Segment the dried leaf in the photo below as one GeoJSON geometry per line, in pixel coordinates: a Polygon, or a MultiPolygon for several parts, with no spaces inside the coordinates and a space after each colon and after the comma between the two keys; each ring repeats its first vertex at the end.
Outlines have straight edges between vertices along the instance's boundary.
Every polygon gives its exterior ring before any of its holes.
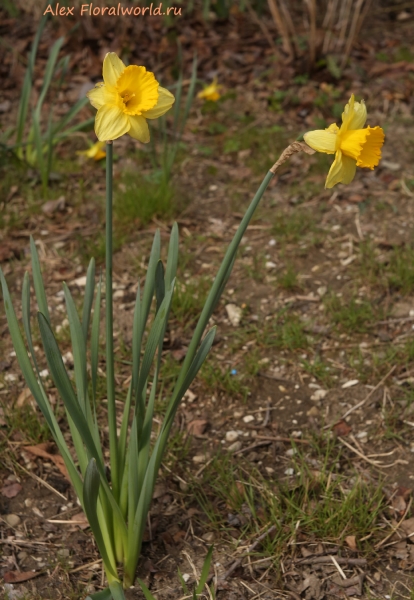
{"type": "Polygon", "coordinates": [[[56,454],[52,454],[47,450],[50,448],[50,444],[46,443],[42,443],[34,446],[25,446],[23,449],[39,457],[46,458],[54,463],[65,478],[70,482],[70,478],[62,457],[56,454]]]}
{"type": "Polygon", "coordinates": [[[7,485],[4,485],[1,490],[1,494],[6,497],[9,498],[13,498],[17,496],[22,489],[22,487],[19,483],[15,482],[7,485]]]}
{"type": "Polygon", "coordinates": [[[187,424],[187,429],[189,433],[193,435],[198,436],[202,435],[205,431],[208,424],[208,421],[204,419],[197,419],[192,421],[187,424]]]}
{"type": "Polygon", "coordinates": [[[352,535],[348,536],[346,536],[345,541],[349,547],[352,551],[357,551],[356,538],[356,536],[352,535]]]}
{"type": "Polygon", "coordinates": [[[3,574],[4,581],[7,583],[17,583],[26,581],[35,578],[43,573],[39,571],[37,572],[31,571],[27,572],[11,571],[3,574]]]}
{"type": "Polygon", "coordinates": [[[332,431],[339,437],[343,437],[348,435],[352,430],[352,429],[346,422],[346,421],[342,419],[334,425],[333,424],[332,431]]]}

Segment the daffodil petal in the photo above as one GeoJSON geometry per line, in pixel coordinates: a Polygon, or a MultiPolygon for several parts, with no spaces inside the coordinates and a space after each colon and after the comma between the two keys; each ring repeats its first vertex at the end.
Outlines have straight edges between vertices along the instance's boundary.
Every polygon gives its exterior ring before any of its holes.
{"type": "Polygon", "coordinates": [[[86,94],[92,105],[94,107],[97,109],[101,108],[105,103],[105,99],[104,86],[103,82],[98,84],[86,94]]]}
{"type": "Polygon", "coordinates": [[[330,154],[334,154],[336,150],[337,137],[337,133],[327,130],[314,130],[304,134],[304,139],[307,144],[316,151],[330,154]]]}
{"type": "Polygon", "coordinates": [[[149,110],[143,112],[142,115],[146,119],[155,119],[163,115],[170,109],[174,102],[175,98],[172,93],[160,86],[158,88],[158,100],[156,106],[149,110]]]}
{"type": "Polygon", "coordinates": [[[114,53],[112,52],[106,54],[103,64],[103,76],[105,84],[112,87],[115,87],[118,79],[126,67],[122,60],[114,53]]]}
{"type": "Polygon", "coordinates": [[[145,118],[142,116],[130,116],[129,118],[130,128],[128,134],[135,139],[136,139],[143,143],[148,143],[150,140],[150,135],[148,125],[145,118]]]}
{"type": "Polygon", "coordinates": [[[339,132],[343,133],[347,131],[350,123],[354,116],[354,105],[355,101],[354,98],[354,94],[352,94],[349,101],[345,106],[344,111],[342,114],[342,125],[339,132]]]}
{"type": "Polygon", "coordinates": [[[118,95],[116,91],[109,88],[102,82],[96,85],[96,87],[91,90],[86,94],[89,99],[91,103],[95,108],[99,109],[106,104],[119,105],[118,95]]]}
{"type": "Polygon", "coordinates": [[[331,167],[324,187],[330,189],[339,183],[349,184],[354,178],[356,170],[356,162],[353,158],[343,155],[339,149],[335,154],[335,159],[331,167]]]}
{"type": "Polygon", "coordinates": [[[367,111],[364,100],[360,102],[354,102],[354,108],[353,113],[350,117],[348,123],[348,129],[354,130],[355,129],[360,129],[364,127],[367,117],[367,111]]]}
{"type": "Polygon", "coordinates": [[[95,122],[95,132],[99,140],[102,141],[114,140],[120,137],[129,131],[130,127],[130,123],[128,117],[118,107],[111,105],[104,105],[97,111],[95,122]]]}

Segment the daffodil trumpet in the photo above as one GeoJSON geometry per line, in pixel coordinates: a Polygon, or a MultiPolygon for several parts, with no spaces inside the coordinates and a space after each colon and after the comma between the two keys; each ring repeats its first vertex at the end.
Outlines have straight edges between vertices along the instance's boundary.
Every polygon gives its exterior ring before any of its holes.
{"type": "Polygon", "coordinates": [[[336,155],[327,177],[325,187],[329,189],[339,183],[348,184],[355,178],[356,167],[367,168],[372,170],[378,165],[381,158],[381,150],[385,137],[382,127],[364,127],[367,117],[367,111],[364,101],[356,102],[353,94],[346,105],[342,117],[342,127],[332,124],[326,130],[316,130],[305,133],[303,137],[306,143],[315,151],[336,155]]]}

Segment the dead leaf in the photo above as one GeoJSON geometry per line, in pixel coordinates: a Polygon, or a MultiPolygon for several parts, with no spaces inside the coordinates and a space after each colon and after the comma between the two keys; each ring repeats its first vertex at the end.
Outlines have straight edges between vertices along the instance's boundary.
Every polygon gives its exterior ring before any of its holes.
{"type": "MultiPolygon", "coordinates": [[[[401,528],[407,536],[414,536],[414,517],[404,520],[401,524],[401,528]]],[[[409,537],[410,541],[414,542],[414,541],[413,537],[409,537]]]]}
{"type": "Polygon", "coordinates": [[[333,425],[332,430],[338,437],[343,437],[348,435],[352,430],[352,428],[347,424],[345,420],[340,420],[340,421],[333,425]]]}
{"type": "Polygon", "coordinates": [[[190,434],[197,436],[201,436],[205,431],[208,424],[208,421],[204,419],[197,419],[192,421],[187,424],[187,429],[190,434]]]}
{"type": "Polygon", "coordinates": [[[44,203],[41,208],[43,213],[47,215],[47,216],[51,216],[55,213],[59,211],[61,212],[64,211],[65,207],[65,198],[66,197],[62,196],[55,200],[50,200],[44,203]]]}
{"type": "Polygon", "coordinates": [[[4,485],[1,490],[1,494],[6,497],[9,498],[15,498],[22,489],[22,487],[19,483],[15,482],[8,485],[4,485]]]}
{"type": "Polygon", "coordinates": [[[52,454],[47,450],[51,448],[49,443],[42,443],[35,446],[25,446],[24,450],[42,458],[46,458],[54,463],[62,474],[69,482],[71,481],[63,459],[60,455],[52,454]]]}
{"type": "Polygon", "coordinates": [[[89,523],[86,516],[83,512],[81,512],[71,516],[73,517],[69,520],[72,522],[82,530],[89,528],[89,523]]]}
{"type": "Polygon", "coordinates": [[[348,536],[346,536],[345,541],[349,547],[352,551],[357,551],[356,538],[356,536],[352,535],[348,536]]]}
{"type": "Polygon", "coordinates": [[[42,574],[41,570],[37,572],[31,571],[27,572],[11,571],[12,572],[7,572],[3,574],[4,581],[7,583],[18,583],[30,580],[42,574]]]}
{"type": "Polygon", "coordinates": [[[29,388],[25,387],[19,395],[16,403],[17,407],[21,408],[23,406],[27,404],[28,404],[34,408],[35,406],[35,401],[33,396],[29,388]]]}

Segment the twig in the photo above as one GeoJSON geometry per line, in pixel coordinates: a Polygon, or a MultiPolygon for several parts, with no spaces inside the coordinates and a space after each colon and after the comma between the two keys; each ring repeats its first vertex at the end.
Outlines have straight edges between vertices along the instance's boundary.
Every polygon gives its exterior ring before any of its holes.
{"type": "Polygon", "coordinates": [[[44,486],[51,491],[67,502],[68,499],[64,495],[59,492],[48,483],[36,475],[32,473],[23,467],[23,466],[16,462],[16,465],[20,468],[28,475],[44,486]]]}
{"type": "Polygon", "coordinates": [[[242,562],[244,558],[250,554],[257,546],[257,545],[271,533],[276,530],[276,525],[273,525],[256,539],[256,541],[248,547],[247,551],[238,559],[233,563],[229,569],[225,572],[223,576],[221,576],[217,582],[218,583],[227,579],[242,562]]]}
{"type": "Polygon", "coordinates": [[[347,578],[344,572],[333,555],[330,555],[330,557],[335,566],[340,574],[345,581],[347,578]]]}
{"type": "MultiPolygon", "coordinates": [[[[306,565],[321,564],[325,563],[332,564],[332,555],[327,556],[321,556],[309,558],[302,559],[294,563],[295,566],[300,565],[306,565]]],[[[341,565],[358,566],[364,566],[367,564],[367,560],[363,558],[356,558],[336,557],[336,562],[341,565]]]]}
{"type": "MultiPolygon", "coordinates": [[[[367,395],[363,400],[356,405],[352,407],[342,415],[342,417],[336,421],[345,419],[349,415],[356,410],[364,405],[374,393],[388,378],[392,374],[396,368],[395,364],[390,370],[381,380],[367,395]]],[[[331,428],[334,423],[325,427],[324,429],[331,428]]]]}
{"type": "Polygon", "coordinates": [[[278,442],[282,442],[291,443],[292,441],[296,443],[308,444],[312,443],[308,440],[304,440],[297,438],[280,437],[262,436],[258,435],[257,434],[256,439],[268,440],[278,442]]]}
{"type": "Polygon", "coordinates": [[[377,550],[393,535],[397,532],[408,513],[411,507],[413,499],[411,496],[410,499],[405,511],[399,522],[397,524],[395,528],[382,540],[373,547],[377,550]]]}

